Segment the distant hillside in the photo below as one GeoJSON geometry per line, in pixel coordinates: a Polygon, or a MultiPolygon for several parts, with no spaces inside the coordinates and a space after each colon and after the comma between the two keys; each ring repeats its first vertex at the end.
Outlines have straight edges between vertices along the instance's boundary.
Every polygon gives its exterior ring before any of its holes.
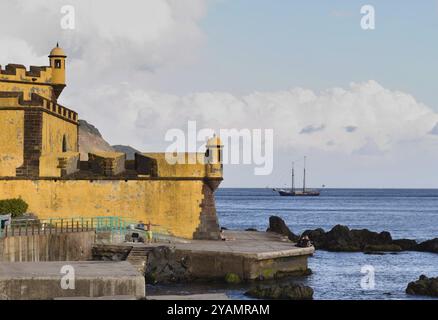
{"type": "Polygon", "coordinates": [[[114,150],[109,143],[105,141],[98,129],[84,120],[79,120],[79,150],[81,154],[81,160],[88,160],[88,152],[107,151],[114,151],[114,150]]]}
{"type": "Polygon", "coordinates": [[[86,161],[88,158],[88,153],[91,152],[104,151],[115,152],[113,151],[124,153],[127,155],[127,160],[135,160],[135,153],[141,152],[129,146],[122,145],[118,145],[112,146],[104,139],[99,131],[96,127],[84,120],[79,120],[79,150],[81,154],[81,160],[86,161]]]}
{"type": "Polygon", "coordinates": [[[141,152],[131,146],[119,145],[113,145],[112,147],[115,151],[123,153],[125,153],[127,157],[127,160],[134,160],[135,158],[135,153],[139,153],[141,152]]]}

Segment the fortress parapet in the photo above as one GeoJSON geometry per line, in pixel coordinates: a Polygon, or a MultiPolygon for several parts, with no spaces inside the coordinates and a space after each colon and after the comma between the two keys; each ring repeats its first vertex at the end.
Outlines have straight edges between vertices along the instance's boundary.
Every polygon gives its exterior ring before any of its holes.
{"type": "Polygon", "coordinates": [[[30,66],[28,71],[24,65],[18,64],[7,64],[4,69],[0,65],[0,78],[4,81],[15,81],[35,83],[40,83],[49,84],[51,77],[51,68],[42,66],[30,66]]]}
{"type": "Polygon", "coordinates": [[[91,171],[98,174],[105,176],[116,176],[124,172],[125,170],[126,154],[122,153],[112,152],[99,152],[97,153],[89,153],[88,158],[88,164],[91,171]]]}
{"type": "Polygon", "coordinates": [[[39,170],[40,177],[60,177],[58,178],[66,177],[79,171],[79,164],[80,152],[73,152],[69,151],[71,152],[56,153],[44,155],[40,157],[39,161],[40,167],[40,172],[39,170]]]}
{"type": "Polygon", "coordinates": [[[23,92],[0,92],[0,110],[30,110],[27,108],[33,108],[32,111],[39,110],[48,113],[61,118],[65,120],[70,121],[76,124],[78,123],[78,114],[74,111],[68,108],[61,105],[54,101],[35,93],[31,93],[29,100],[25,100],[23,92]]]}

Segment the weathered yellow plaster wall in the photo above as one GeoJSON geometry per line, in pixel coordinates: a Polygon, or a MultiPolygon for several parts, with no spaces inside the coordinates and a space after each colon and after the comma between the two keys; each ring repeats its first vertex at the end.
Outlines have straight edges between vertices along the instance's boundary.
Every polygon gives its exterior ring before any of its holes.
{"type": "Polygon", "coordinates": [[[23,96],[24,100],[31,100],[31,93],[36,93],[48,99],[52,100],[53,96],[53,90],[52,86],[43,84],[27,83],[4,82],[0,81],[0,92],[23,92],[23,96]]]}
{"type": "MultiPolygon", "coordinates": [[[[179,153],[176,155],[168,154],[168,159],[166,159],[166,153],[142,153],[143,156],[151,158],[157,161],[158,176],[163,177],[222,177],[222,163],[213,164],[209,164],[204,153],[179,153]],[[176,164],[171,163],[167,160],[177,161],[176,164]]],[[[212,149],[211,151],[216,153],[221,151],[212,149]]]]}
{"type": "Polygon", "coordinates": [[[158,176],[163,177],[206,177],[206,169],[205,165],[203,161],[204,155],[196,153],[178,153],[178,163],[174,164],[168,162],[165,153],[142,153],[144,156],[155,159],[157,162],[158,172],[158,176]]]}
{"type": "Polygon", "coordinates": [[[45,155],[49,153],[62,153],[63,138],[64,134],[66,136],[67,146],[67,151],[78,151],[78,147],[77,143],[78,137],[78,127],[77,125],[54,116],[44,112],[43,117],[42,140],[42,155],[45,155]]]}
{"type": "Polygon", "coordinates": [[[120,180],[100,180],[92,182],[85,180],[0,180],[0,199],[15,198],[20,197],[29,204],[29,212],[33,212],[41,219],[65,217],[65,218],[78,217],[119,216],[136,221],[143,221],[164,226],[175,236],[191,239],[200,222],[201,209],[200,205],[203,199],[202,189],[204,182],[200,180],[183,181],[179,180],[130,180],[126,181],[120,180]]]}
{"type": "Polygon", "coordinates": [[[14,110],[0,110],[0,128],[1,132],[0,137],[0,176],[7,176],[12,177],[16,176],[16,168],[22,165],[23,161],[24,126],[24,111],[14,110]]]}
{"type": "Polygon", "coordinates": [[[44,155],[40,157],[39,166],[39,173],[40,177],[61,177],[64,170],[67,175],[78,170],[78,163],[80,155],[79,152],[74,152],[70,151],[63,153],[53,153],[44,155]]]}

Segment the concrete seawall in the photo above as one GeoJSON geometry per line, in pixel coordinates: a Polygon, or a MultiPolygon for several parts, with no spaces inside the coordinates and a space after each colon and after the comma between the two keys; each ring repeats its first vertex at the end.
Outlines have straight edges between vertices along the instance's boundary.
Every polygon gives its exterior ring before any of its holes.
{"type": "Polygon", "coordinates": [[[84,232],[77,232],[53,234],[28,235],[16,236],[12,236],[0,239],[0,261],[5,262],[27,262],[50,261],[84,261],[92,259],[92,247],[95,241],[95,231],[86,231],[84,232]]]}
{"type": "Polygon", "coordinates": [[[59,298],[73,298],[80,297],[87,298],[121,296],[128,296],[136,298],[145,298],[145,281],[143,276],[128,262],[101,262],[89,261],[87,262],[40,262],[36,263],[32,262],[0,263],[0,300],[43,300],[59,298]],[[63,279],[67,274],[69,287],[63,286],[63,279]],[[68,266],[70,272],[62,271],[62,267],[68,266]]]}

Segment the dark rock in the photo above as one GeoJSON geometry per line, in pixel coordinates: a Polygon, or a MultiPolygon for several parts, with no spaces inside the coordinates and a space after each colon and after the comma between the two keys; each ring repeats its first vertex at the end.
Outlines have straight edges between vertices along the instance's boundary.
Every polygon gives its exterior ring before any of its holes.
{"type": "Polygon", "coordinates": [[[281,285],[265,286],[260,285],[247,291],[245,294],[251,297],[262,299],[270,299],[293,300],[309,300],[313,299],[313,288],[299,284],[279,284],[281,285]]]}
{"type": "Polygon", "coordinates": [[[145,273],[146,282],[150,284],[165,283],[184,282],[191,280],[190,274],[188,270],[190,265],[189,257],[181,257],[176,254],[174,249],[164,246],[154,248],[149,251],[147,259],[147,263],[145,273]]]}
{"type": "Polygon", "coordinates": [[[295,235],[287,226],[284,221],[284,220],[277,216],[271,216],[269,219],[269,227],[266,232],[272,232],[280,234],[284,236],[288,237],[289,240],[294,241],[298,241],[299,237],[299,236],[295,235]]]}
{"type": "Polygon", "coordinates": [[[254,228],[249,228],[244,231],[246,231],[257,232],[258,230],[254,228]]]}
{"type": "Polygon", "coordinates": [[[325,242],[326,242],[327,237],[326,236],[326,232],[321,228],[317,228],[319,229],[311,230],[307,230],[303,233],[303,237],[305,235],[307,235],[312,242],[314,244],[315,248],[321,248],[323,247],[325,242]]]}
{"type": "Polygon", "coordinates": [[[364,254],[371,255],[386,255],[387,253],[388,252],[376,251],[364,251],[364,254]]]}
{"type": "MultiPolygon", "coordinates": [[[[414,240],[408,239],[401,239],[393,240],[391,234],[385,231],[379,233],[364,229],[356,230],[354,229],[350,230],[347,226],[337,225],[327,232],[320,228],[313,230],[306,230],[302,235],[307,235],[315,247],[315,249],[337,252],[365,252],[369,254],[375,254],[389,252],[395,253],[402,251],[417,251],[438,253],[438,238],[426,241],[419,244],[414,240]]],[[[269,220],[270,225],[267,231],[275,232],[286,236],[292,241],[296,241],[300,238],[291,232],[282,219],[273,215],[269,220]]]]}
{"type": "Polygon", "coordinates": [[[431,240],[425,241],[417,245],[416,249],[417,251],[426,252],[438,253],[438,238],[436,238],[431,240]]]}
{"type": "Polygon", "coordinates": [[[92,249],[92,259],[96,261],[122,261],[126,260],[133,246],[104,245],[95,244],[92,249]]]}
{"type": "Polygon", "coordinates": [[[408,246],[413,244],[404,242],[394,243],[390,233],[385,231],[380,233],[370,231],[366,229],[356,230],[350,230],[347,226],[337,225],[328,232],[326,232],[322,229],[310,230],[305,231],[303,234],[308,236],[314,245],[316,249],[320,249],[329,251],[344,252],[365,252],[369,253],[386,252],[398,252],[402,250],[402,245],[408,246]]]}
{"type": "Polygon", "coordinates": [[[415,250],[418,244],[417,243],[415,240],[407,239],[396,239],[398,240],[393,240],[393,244],[400,246],[403,251],[410,251],[415,250]]]}
{"type": "Polygon", "coordinates": [[[364,253],[375,253],[394,252],[398,252],[402,251],[402,249],[399,245],[393,244],[384,244],[382,245],[366,245],[364,248],[364,253]]]}
{"type": "Polygon", "coordinates": [[[353,252],[357,251],[361,251],[360,245],[354,238],[353,240],[352,234],[347,226],[337,225],[330,230],[326,235],[326,242],[325,246],[327,250],[332,251],[349,251],[353,252]]]}
{"type": "Polygon", "coordinates": [[[392,238],[390,233],[385,231],[384,231],[380,233],[373,232],[366,229],[361,229],[363,230],[351,230],[351,234],[353,239],[361,245],[365,244],[368,245],[388,245],[392,244],[392,238]]]}
{"type": "Polygon", "coordinates": [[[434,278],[429,278],[424,275],[421,275],[418,281],[412,282],[409,283],[406,289],[406,293],[412,295],[418,295],[427,296],[438,297],[438,277],[434,278]]]}

